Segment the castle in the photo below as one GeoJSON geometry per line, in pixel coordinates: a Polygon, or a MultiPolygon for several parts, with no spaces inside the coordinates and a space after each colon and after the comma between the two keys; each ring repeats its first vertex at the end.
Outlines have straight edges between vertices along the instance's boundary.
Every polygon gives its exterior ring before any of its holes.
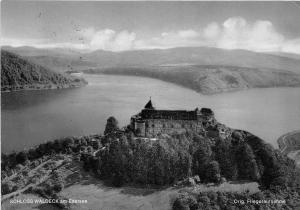
{"type": "Polygon", "coordinates": [[[137,136],[143,137],[154,138],[162,134],[171,134],[175,132],[179,133],[184,132],[188,130],[192,130],[198,132],[202,132],[204,128],[215,123],[214,114],[212,110],[207,108],[203,108],[200,110],[197,108],[194,110],[189,111],[185,110],[159,110],[155,109],[150,99],[140,113],[131,117],[131,122],[130,126],[134,131],[137,136]]]}

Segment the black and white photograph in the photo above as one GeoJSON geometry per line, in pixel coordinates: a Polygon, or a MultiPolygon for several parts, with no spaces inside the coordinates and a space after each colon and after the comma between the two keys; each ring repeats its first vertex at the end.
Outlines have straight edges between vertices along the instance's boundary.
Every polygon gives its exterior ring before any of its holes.
{"type": "Polygon", "coordinates": [[[300,210],[300,1],[103,1],[1,0],[1,209],[6,210],[240,210],[300,210]]]}

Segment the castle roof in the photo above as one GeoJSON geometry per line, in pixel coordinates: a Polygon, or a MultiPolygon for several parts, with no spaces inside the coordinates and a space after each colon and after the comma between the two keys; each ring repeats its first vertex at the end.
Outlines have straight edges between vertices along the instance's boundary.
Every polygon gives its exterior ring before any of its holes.
{"type": "Polygon", "coordinates": [[[212,110],[208,108],[202,108],[200,111],[197,107],[195,110],[189,110],[191,111],[185,110],[156,110],[154,107],[150,97],[150,99],[147,103],[142,111],[134,117],[141,119],[141,120],[146,119],[163,119],[182,120],[197,120],[199,115],[209,116],[213,116],[214,114],[212,110]]]}
{"type": "Polygon", "coordinates": [[[197,112],[195,111],[177,110],[159,110],[149,109],[145,109],[140,113],[140,117],[143,119],[163,119],[182,120],[197,120],[197,112]]]}
{"type": "Polygon", "coordinates": [[[147,104],[146,104],[144,108],[146,109],[150,109],[154,110],[154,107],[153,107],[151,99],[150,99],[147,104]]]}

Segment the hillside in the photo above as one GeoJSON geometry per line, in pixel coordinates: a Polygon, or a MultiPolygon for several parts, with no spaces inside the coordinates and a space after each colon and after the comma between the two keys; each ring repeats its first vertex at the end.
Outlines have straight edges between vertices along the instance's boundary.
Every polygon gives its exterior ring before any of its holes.
{"type": "Polygon", "coordinates": [[[297,59],[254,52],[242,50],[227,50],[215,48],[201,47],[183,47],[179,48],[176,48],[160,50],[159,49],[153,50],[144,50],[128,51],[116,53],[101,51],[96,51],[85,55],[84,58],[90,61],[96,61],[103,66],[131,66],[160,65],[181,64],[204,65],[238,66],[240,67],[259,68],[268,68],[293,71],[300,73],[299,64],[300,66],[300,61],[297,59]]]}
{"type": "Polygon", "coordinates": [[[117,52],[104,51],[100,50],[89,52],[81,52],[68,49],[38,49],[30,47],[21,47],[17,48],[5,47],[6,50],[20,55],[32,62],[41,65],[59,72],[74,72],[83,71],[86,73],[99,73],[110,74],[133,75],[149,77],[154,78],[184,86],[205,94],[211,94],[223,92],[241,90],[250,88],[273,87],[300,87],[300,60],[297,59],[298,55],[281,53],[277,55],[263,53],[259,53],[243,50],[226,50],[214,48],[202,47],[185,47],[169,49],[141,50],[117,52]]]}
{"type": "Polygon", "coordinates": [[[90,69],[83,72],[95,74],[96,73],[112,74],[129,75],[149,77],[154,78],[173,83],[178,84],[204,94],[212,94],[229,91],[236,91],[251,88],[274,87],[300,87],[300,75],[292,72],[272,69],[264,69],[240,67],[229,66],[207,65],[166,65],[164,66],[140,67],[121,67],[97,69],[90,69]]]}
{"type": "Polygon", "coordinates": [[[77,87],[87,83],[81,79],[69,76],[65,76],[61,74],[53,72],[39,65],[34,64],[19,56],[15,54],[2,50],[1,53],[1,91],[7,91],[35,89],[51,89],[73,87],[77,87]]]}
{"type": "Polygon", "coordinates": [[[286,155],[295,161],[298,167],[300,167],[300,132],[299,130],[297,131],[290,132],[288,133],[283,135],[277,140],[281,153],[285,154],[286,155]]]}
{"type": "Polygon", "coordinates": [[[83,70],[89,68],[99,67],[141,66],[153,66],[181,64],[203,65],[234,66],[254,68],[267,68],[292,71],[300,73],[300,63],[299,56],[294,54],[274,54],[260,53],[243,50],[227,50],[215,48],[203,47],[184,47],[168,49],[139,50],[118,52],[114,52],[99,50],[91,52],[81,52],[65,49],[38,49],[30,47],[21,47],[17,48],[7,47],[3,48],[7,50],[26,57],[37,64],[62,71],[75,70],[83,70]]]}
{"type": "MultiPolygon", "coordinates": [[[[234,210],[232,199],[275,200],[286,200],[284,206],[275,206],[271,209],[298,209],[300,199],[299,192],[300,176],[294,162],[256,136],[246,131],[236,130],[219,123],[214,118],[212,125],[204,126],[202,131],[194,132],[188,129],[184,133],[162,134],[155,140],[136,137],[130,127],[120,130],[116,119],[114,123],[108,120],[105,135],[95,135],[76,137],[67,137],[43,143],[31,149],[9,154],[2,154],[1,170],[2,174],[1,188],[3,197],[2,202],[16,195],[26,193],[35,194],[48,199],[85,199],[89,202],[83,204],[77,203],[74,209],[82,209],[87,207],[93,209],[97,206],[106,206],[113,209],[138,209],[145,204],[145,209],[154,209],[158,203],[167,207],[171,204],[174,209],[197,209],[195,208],[179,208],[183,206],[193,206],[198,203],[201,209],[206,209],[202,205],[208,206],[212,205],[227,206],[234,210]],[[159,199],[163,197],[165,202],[159,199]]],[[[254,203],[246,203],[253,207],[248,209],[254,209],[254,203]]],[[[269,209],[266,203],[263,209],[269,209]]],[[[14,207],[6,202],[6,206],[14,207]]]]}
{"type": "Polygon", "coordinates": [[[14,47],[5,46],[1,48],[9,52],[19,55],[31,62],[45,67],[57,72],[75,71],[90,68],[98,66],[94,63],[89,61],[83,60],[82,53],[69,49],[50,49],[44,48],[46,49],[41,49],[30,47],[24,46],[26,47],[18,47],[14,48],[14,47]]]}

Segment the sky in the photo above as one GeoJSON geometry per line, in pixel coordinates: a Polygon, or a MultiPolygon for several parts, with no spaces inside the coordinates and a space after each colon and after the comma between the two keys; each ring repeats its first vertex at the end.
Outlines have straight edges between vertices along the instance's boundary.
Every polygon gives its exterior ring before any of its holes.
{"type": "Polygon", "coordinates": [[[157,48],[162,49],[187,46],[200,46],[215,47],[225,49],[242,49],[260,52],[283,52],[300,54],[300,3],[290,2],[77,2],[61,2],[57,1],[53,2],[44,1],[36,2],[32,1],[28,2],[8,1],[3,0],[1,4],[1,45],[20,46],[31,46],[41,48],[69,48],[81,50],[98,50],[119,51],[157,48]]]}

